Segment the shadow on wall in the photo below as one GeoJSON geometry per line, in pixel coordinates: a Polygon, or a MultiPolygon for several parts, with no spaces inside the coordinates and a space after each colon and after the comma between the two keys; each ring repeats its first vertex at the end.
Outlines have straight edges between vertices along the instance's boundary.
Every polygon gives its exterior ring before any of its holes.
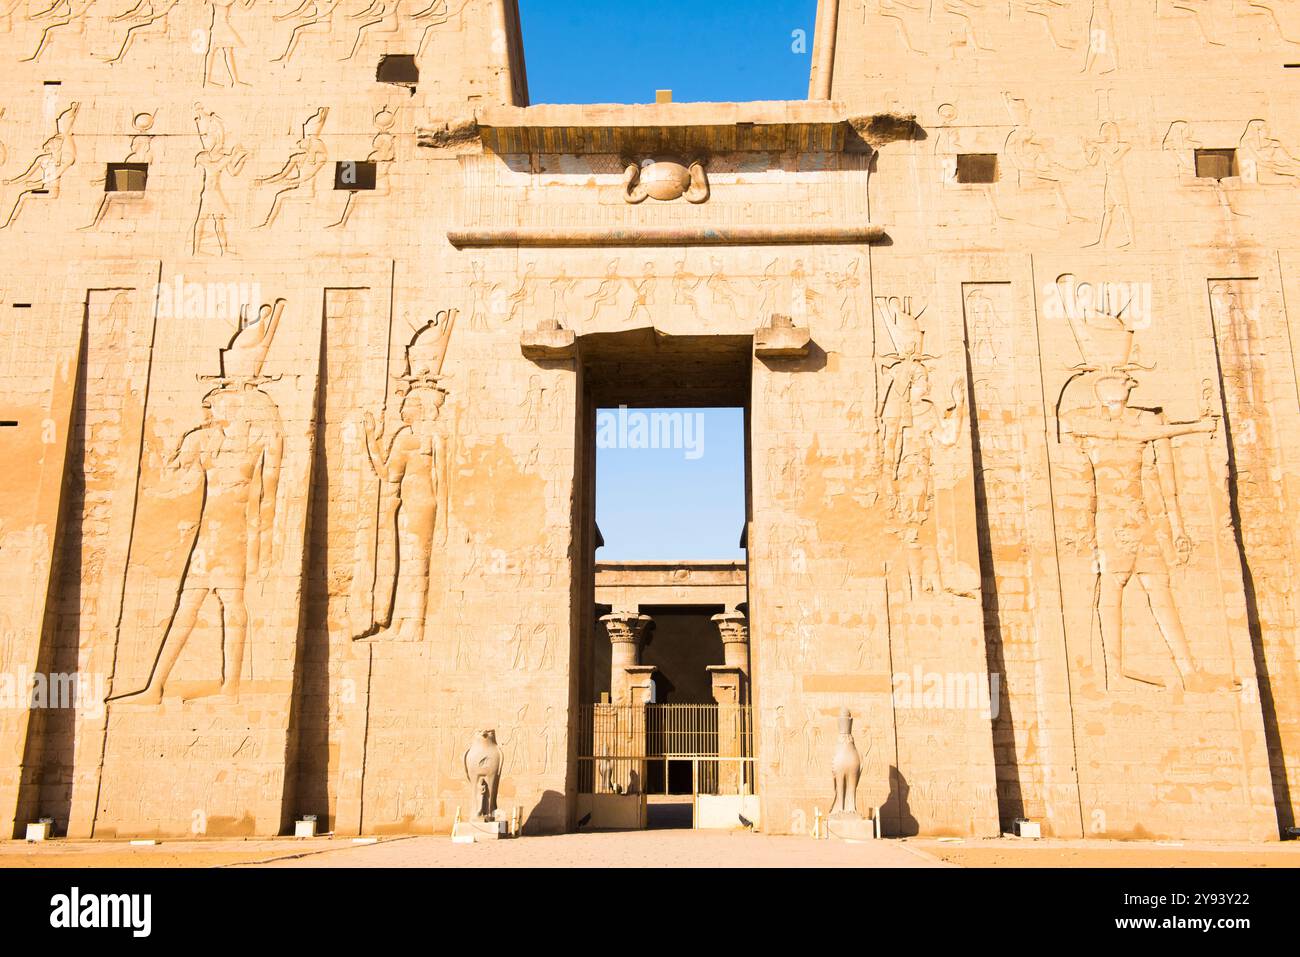
{"type": "Polygon", "coordinates": [[[919,835],[919,821],[912,815],[908,802],[909,784],[897,767],[890,766],[890,790],[882,814],[882,837],[907,837],[919,835]]]}
{"type": "Polygon", "coordinates": [[[547,789],[543,794],[535,806],[527,814],[523,822],[521,830],[524,835],[559,834],[565,832],[567,814],[565,797],[562,793],[547,789]]]}

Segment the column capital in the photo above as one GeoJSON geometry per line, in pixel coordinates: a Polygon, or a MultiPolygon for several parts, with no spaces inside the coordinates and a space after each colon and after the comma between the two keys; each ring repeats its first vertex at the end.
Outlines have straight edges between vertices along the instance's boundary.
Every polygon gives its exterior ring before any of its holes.
{"type": "Polygon", "coordinates": [[[651,616],[629,612],[618,612],[602,616],[600,620],[605,626],[611,642],[616,643],[631,643],[639,646],[644,637],[646,631],[652,620],[651,616]]]}
{"type": "Polygon", "coordinates": [[[740,612],[733,611],[715,615],[711,619],[718,628],[724,644],[733,643],[747,644],[749,639],[747,616],[740,612]]]}
{"type": "Polygon", "coordinates": [[[722,640],[725,665],[747,674],[749,665],[749,633],[747,616],[736,610],[712,616],[713,623],[717,626],[722,640]]]}

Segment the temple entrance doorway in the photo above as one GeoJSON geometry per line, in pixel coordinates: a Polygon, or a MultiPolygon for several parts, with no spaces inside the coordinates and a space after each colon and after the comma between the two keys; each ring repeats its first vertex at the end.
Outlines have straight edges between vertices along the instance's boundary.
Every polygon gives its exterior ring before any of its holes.
{"type": "Polygon", "coordinates": [[[664,336],[650,329],[588,336],[579,339],[581,452],[577,527],[587,531],[577,576],[579,606],[591,610],[579,627],[574,828],[747,827],[756,816],[748,643],[749,397],[752,341],[749,337],[664,336]]]}

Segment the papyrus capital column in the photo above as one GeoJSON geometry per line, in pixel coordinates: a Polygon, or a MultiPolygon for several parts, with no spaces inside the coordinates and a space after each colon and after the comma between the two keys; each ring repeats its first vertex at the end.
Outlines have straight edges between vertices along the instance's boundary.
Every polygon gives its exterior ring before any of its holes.
{"type": "Polygon", "coordinates": [[[749,663],[749,634],[747,617],[739,612],[728,612],[712,616],[712,620],[718,628],[723,643],[724,653],[724,666],[737,669],[747,676],[749,663]]]}
{"type": "MultiPolygon", "coordinates": [[[[747,711],[742,707],[748,703],[749,634],[747,617],[737,611],[712,616],[712,620],[718,628],[723,643],[724,664],[708,666],[714,699],[718,706],[718,754],[721,759],[735,759],[747,756],[747,711]]],[[[719,794],[747,793],[743,785],[747,778],[740,761],[724,760],[719,763],[719,794]]]]}
{"type": "Polygon", "coordinates": [[[611,701],[615,704],[644,704],[649,698],[649,681],[653,680],[653,667],[640,666],[640,653],[645,636],[653,619],[649,616],[633,612],[616,612],[600,617],[611,640],[611,674],[610,679],[611,701]]]}

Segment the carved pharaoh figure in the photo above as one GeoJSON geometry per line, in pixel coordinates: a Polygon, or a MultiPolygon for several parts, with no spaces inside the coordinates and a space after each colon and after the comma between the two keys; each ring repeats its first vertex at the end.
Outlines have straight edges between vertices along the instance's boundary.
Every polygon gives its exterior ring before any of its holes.
{"type": "Polygon", "coordinates": [[[238,76],[235,51],[244,48],[244,42],[231,23],[231,13],[236,6],[246,10],[252,7],[255,0],[204,0],[212,9],[207,36],[207,48],[205,52],[203,85],[223,86],[213,77],[213,69],[219,55],[232,86],[248,86],[238,76]]]}
{"type": "Polygon", "coordinates": [[[482,261],[474,261],[471,265],[473,278],[469,285],[471,296],[471,309],[469,323],[472,330],[480,331],[489,329],[488,317],[492,310],[491,298],[496,285],[486,279],[482,261]]]}
{"type": "Polygon", "coordinates": [[[1224,46],[1224,42],[1219,37],[1219,24],[1215,22],[1214,10],[1215,4],[1210,0],[1175,0],[1171,5],[1172,9],[1188,13],[1194,18],[1198,31],[1205,42],[1213,45],[1224,46]]]}
{"type": "Polygon", "coordinates": [[[207,597],[214,596],[219,604],[224,663],[219,692],[228,699],[238,696],[248,622],[245,589],[249,573],[263,579],[269,574],[279,473],[284,439],[277,405],[259,386],[270,380],[260,372],[284,310],[284,299],[260,307],[256,321],[244,322],[221,356],[221,374],[204,378],[217,384],[203,399],[204,421],[184,435],[166,465],[173,470],[188,468],[198,472],[203,494],[197,532],[182,573],[175,611],[168,623],[146,688],[111,700],[144,704],[160,703],[170,675],[188,641],[207,597]]]}
{"type": "Polygon", "coordinates": [[[1123,163],[1131,148],[1129,144],[1122,141],[1118,127],[1115,123],[1107,121],[1101,125],[1099,139],[1085,144],[1085,155],[1090,165],[1100,167],[1104,172],[1101,219],[1098,238],[1088,246],[1108,245],[1112,231],[1118,231],[1121,241],[1115,244],[1121,247],[1130,246],[1133,241],[1133,229],[1126,178],[1124,174],[1123,163]]]}
{"type": "Polygon", "coordinates": [[[1132,361],[1132,329],[1126,329],[1116,309],[1103,306],[1090,325],[1073,307],[1065,311],[1086,359],[1067,389],[1082,381],[1091,387],[1090,402],[1060,414],[1060,433],[1074,443],[1086,462],[1091,495],[1096,574],[1094,605],[1106,660],[1107,684],[1121,676],[1141,683],[1163,685],[1159,678],[1137,672],[1125,659],[1124,600],[1126,587],[1134,578],[1145,593],[1157,627],[1172,656],[1186,690],[1211,690],[1219,684],[1203,672],[1193,657],[1170,586],[1170,561],[1165,554],[1166,542],[1171,543],[1173,561],[1183,565],[1191,558],[1192,544],[1185,532],[1180,509],[1171,438],[1217,430],[1217,418],[1208,415],[1191,422],[1169,422],[1161,410],[1131,407],[1129,396],[1138,383],[1129,372],[1142,367],[1132,361]],[[1108,331],[1102,322],[1107,318],[1114,325],[1108,331]],[[1148,500],[1148,486],[1158,492],[1148,500]],[[1152,471],[1156,482],[1147,482],[1152,471]]]}
{"type": "Polygon", "coordinates": [[[1042,18],[1044,26],[1053,46],[1058,49],[1076,49],[1076,44],[1069,34],[1075,25],[1071,21],[1071,10],[1067,0],[1021,0],[1021,4],[1027,14],[1042,18]]]}
{"type": "MultiPolygon", "coordinates": [[[[908,0],[875,0],[874,11],[879,16],[893,21],[905,46],[912,52],[926,56],[926,51],[917,47],[913,40],[912,32],[924,32],[930,4],[919,2],[908,2],[908,0]]],[[[869,7],[864,9],[864,18],[869,11],[869,7]]]]}
{"type": "Polygon", "coordinates": [[[214,113],[206,112],[200,104],[196,104],[195,121],[202,149],[195,157],[194,165],[203,171],[195,220],[191,232],[191,254],[198,255],[205,252],[204,241],[210,235],[216,244],[218,256],[231,251],[227,229],[227,219],[231,212],[231,205],[224,191],[224,179],[226,175],[239,176],[248,158],[248,151],[240,147],[227,145],[224,124],[214,113]]]}
{"type": "Polygon", "coordinates": [[[21,62],[33,62],[38,60],[54,38],[55,31],[66,31],[70,33],[85,33],[88,12],[97,0],[52,0],[49,6],[27,16],[27,20],[44,24],[36,49],[31,56],[23,58],[21,62]]]}
{"type": "Polygon", "coordinates": [[[278,172],[255,180],[256,185],[284,185],[276,191],[266,217],[258,228],[266,228],[273,224],[285,201],[291,197],[310,200],[315,198],[317,176],[327,165],[328,153],[320,135],[328,115],[328,107],[322,107],[304,122],[301,136],[297,142],[296,149],[278,172]]]}
{"type": "Polygon", "coordinates": [[[686,262],[684,258],[677,263],[672,279],[673,305],[687,306],[693,318],[697,320],[702,319],[695,291],[704,279],[687,270],[686,262]]]}
{"type": "Polygon", "coordinates": [[[116,63],[121,61],[137,38],[147,36],[161,37],[165,38],[168,30],[167,17],[179,0],[160,0],[156,3],[151,0],[139,0],[134,6],[125,12],[111,17],[109,22],[129,24],[124,34],[120,47],[115,55],[103,58],[109,63],[116,63]]]}
{"type": "Polygon", "coordinates": [[[43,195],[49,198],[58,198],[61,180],[76,161],[76,148],[72,132],[80,107],[79,102],[74,102],[55,119],[55,133],[42,144],[41,151],[21,174],[4,180],[5,185],[19,184],[21,189],[7,218],[0,228],[8,228],[16,220],[26,201],[33,195],[43,195]]]}
{"type": "Polygon", "coordinates": [[[447,442],[437,423],[448,393],[440,383],[443,362],[456,315],[455,309],[443,311],[418,331],[407,348],[407,374],[399,378],[400,424],[389,437],[370,412],[363,419],[368,459],[381,481],[375,565],[362,571],[363,580],[372,583],[372,614],[363,637],[383,630],[403,641],[420,640],[424,632],[433,546],[446,540],[447,442]]]}
{"type": "Polygon", "coordinates": [[[960,28],[969,46],[973,49],[979,51],[989,51],[993,48],[981,44],[975,28],[976,17],[982,12],[983,5],[982,0],[942,0],[942,10],[960,21],[960,28]]]}
{"type": "Polygon", "coordinates": [[[648,262],[644,264],[642,276],[639,280],[628,280],[633,292],[634,301],[628,320],[630,324],[641,318],[648,324],[653,324],[649,306],[654,305],[654,291],[657,279],[653,263],[648,262]]]}
{"type": "MultiPolygon", "coordinates": [[[[1077,218],[1069,203],[1063,184],[1071,170],[1053,157],[1050,141],[1040,136],[1030,125],[1030,109],[1025,101],[1004,92],[1003,99],[1014,125],[1004,141],[1004,151],[1009,166],[1015,171],[1018,188],[1025,190],[1051,190],[1068,222],[1077,218]]],[[[1005,219],[1013,218],[998,211],[999,217],[1005,219]]]]}
{"type": "Polygon", "coordinates": [[[422,9],[411,14],[408,20],[418,23],[423,22],[425,26],[416,48],[415,58],[419,59],[423,57],[428,44],[438,29],[449,21],[451,17],[447,0],[430,0],[429,4],[422,9]]]}
{"type": "Polygon", "coordinates": [[[340,62],[348,60],[355,56],[367,34],[374,35],[387,34],[394,35],[401,31],[401,0],[372,0],[363,10],[347,15],[346,19],[353,21],[361,21],[358,25],[354,41],[350,50],[346,56],[339,58],[340,62]]]}
{"type": "Polygon", "coordinates": [[[284,51],[279,57],[274,58],[271,62],[289,62],[302,37],[309,34],[327,35],[331,30],[333,14],[340,0],[303,0],[293,11],[271,17],[275,22],[295,21],[284,51]]]}
{"type": "Polygon", "coordinates": [[[402,640],[420,639],[425,617],[430,565],[441,488],[440,473],[443,468],[435,425],[446,396],[445,390],[435,387],[417,387],[408,392],[401,401],[401,424],[386,443],[370,412],[364,418],[368,458],[386,487],[385,501],[381,508],[385,524],[395,528],[396,572],[384,596],[376,595],[378,622],[392,626],[402,640]],[[387,615],[378,613],[386,605],[387,615]]]}
{"type": "Polygon", "coordinates": [[[1095,72],[1100,75],[1108,74],[1118,69],[1118,56],[1117,33],[1114,26],[1114,18],[1110,0],[1092,0],[1086,35],[1086,50],[1082,72],[1087,73],[1095,72]]]}
{"type": "Polygon", "coordinates": [[[587,321],[593,322],[603,306],[617,302],[621,290],[622,282],[619,276],[619,264],[617,260],[612,260],[607,265],[606,272],[595,290],[587,295],[587,299],[592,300],[592,309],[587,321]]]}
{"type": "MultiPolygon", "coordinates": [[[[882,356],[881,370],[885,377],[877,404],[882,490],[890,513],[900,524],[900,531],[907,550],[908,572],[913,589],[935,590],[933,576],[924,575],[925,561],[933,546],[922,542],[921,530],[930,519],[934,496],[933,469],[937,452],[957,445],[964,419],[966,397],[964,380],[957,378],[949,389],[949,401],[942,408],[933,401],[929,366],[937,357],[924,352],[924,334],[918,321],[925,308],[914,312],[910,297],[881,297],[879,310],[894,351],[882,356]]],[[[971,590],[963,584],[955,584],[948,590],[963,595],[971,590]]],[[[937,556],[928,556],[937,566],[937,556]]]]}

